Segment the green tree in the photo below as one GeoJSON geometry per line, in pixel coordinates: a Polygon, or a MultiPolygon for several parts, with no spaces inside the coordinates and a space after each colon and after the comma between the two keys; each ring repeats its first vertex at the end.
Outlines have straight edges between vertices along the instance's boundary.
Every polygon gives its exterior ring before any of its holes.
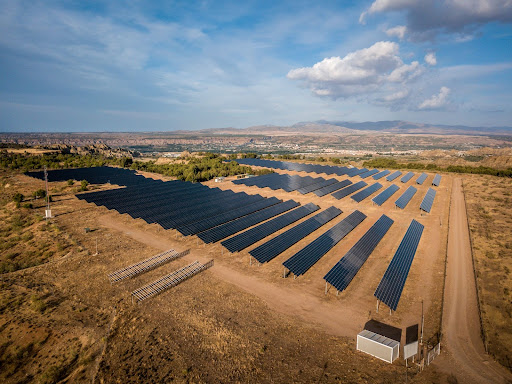
{"type": "Polygon", "coordinates": [[[121,166],[124,168],[129,168],[133,163],[133,159],[129,157],[123,157],[121,160],[121,166]]]}
{"type": "Polygon", "coordinates": [[[82,180],[81,183],[80,191],[87,191],[88,189],[87,187],[89,184],[87,180],[82,180]]]}
{"type": "Polygon", "coordinates": [[[37,199],[38,198],[42,198],[46,197],[46,191],[43,189],[39,189],[33,193],[33,197],[37,199]]]}
{"type": "Polygon", "coordinates": [[[20,193],[16,193],[13,197],[13,201],[17,204],[18,207],[19,205],[23,200],[24,198],[24,195],[20,193]]]}

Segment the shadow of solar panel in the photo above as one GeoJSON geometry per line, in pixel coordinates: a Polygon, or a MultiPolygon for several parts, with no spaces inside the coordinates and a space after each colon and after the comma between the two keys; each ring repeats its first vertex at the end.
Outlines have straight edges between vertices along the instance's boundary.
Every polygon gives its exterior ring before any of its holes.
{"type": "Polygon", "coordinates": [[[368,185],[365,181],[360,181],[332,194],[330,195],[332,196],[339,200],[340,199],[347,196],[352,193],[368,185]]]}
{"type": "Polygon", "coordinates": [[[360,177],[363,179],[367,178],[378,173],[379,171],[376,169],[372,169],[374,170],[370,170],[362,174],[360,174],[360,177]]]}
{"type": "Polygon", "coordinates": [[[325,210],[306,220],[301,223],[250,251],[248,253],[261,263],[268,262],[293,245],[342,213],[340,209],[331,206],[325,210]]]}
{"type": "Polygon", "coordinates": [[[437,186],[439,186],[441,181],[441,175],[437,174],[436,174],[433,180],[432,185],[437,186]]]}
{"type": "Polygon", "coordinates": [[[417,191],[416,187],[411,186],[396,200],[395,205],[400,208],[404,209],[417,191]]]}
{"type": "Polygon", "coordinates": [[[387,182],[388,181],[392,181],[394,180],[402,174],[402,172],[398,171],[396,171],[386,177],[387,182]]]}
{"type": "Polygon", "coordinates": [[[391,309],[396,311],[403,289],[423,231],[424,226],[413,219],[395,254],[389,265],[374,294],[376,298],[387,305],[391,309]]]}
{"type": "Polygon", "coordinates": [[[313,203],[309,203],[304,206],[299,207],[282,215],[261,224],[256,227],[251,228],[239,234],[221,242],[221,244],[231,252],[237,252],[242,250],[270,235],[318,210],[320,208],[313,203]]]}
{"type": "Polygon", "coordinates": [[[361,212],[356,210],[344,219],[308,245],[284,262],[283,266],[296,276],[299,276],[305,273],[322,257],[358,225],[367,217],[361,212]]]}
{"type": "Polygon", "coordinates": [[[405,183],[409,181],[414,175],[414,173],[413,172],[409,172],[403,176],[400,181],[403,183],[405,183]]]}
{"type": "Polygon", "coordinates": [[[382,171],[378,173],[373,176],[374,180],[378,180],[385,176],[389,174],[390,172],[389,170],[386,170],[382,171]]]}
{"type": "Polygon", "coordinates": [[[352,184],[352,182],[351,181],[347,179],[340,182],[334,183],[320,189],[313,191],[313,193],[320,197],[324,196],[325,195],[338,190],[352,184]]]}
{"type": "Polygon", "coordinates": [[[400,189],[399,187],[393,184],[392,184],[382,192],[378,195],[372,199],[373,202],[380,206],[386,201],[395,193],[400,189]]]}
{"type": "Polygon", "coordinates": [[[351,198],[357,202],[360,202],[365,199],[378,190],[382,188],[381,184],[377,182],[370,186],[351,196],[351,198]]]}
{"type": "Polygon", "coordinates": [[[325,276],[324,280],[333,286],[339,291],[345,290],[363,265],[392,225],[394,221],[385,215],[382,215],[374,224],[359,240],[340,260],[325,276]]]}
{"type": "Polygon", "coordinates": [[[198,237],[206,243],[210,243],[218,241],[259,223],[296,207],[300,204],[292,200],[286,201],[261,210],[218,226],[197,234],[198,237]]]}
{"type": "Polygon", "coordinates": [[[429,188],[420,206],[420,209],[426,212],[430,213],[434,200],[436,193],[435,189],[429,188]]]}
{"type": "Polygon", "coordinates": [[[324,187],[338,182],[338,180],[336,179],[328,179],[303,187],[298,189],[297,191],[302,194],[306,194],[312,192],[316,190],[324,187]]]}
{"type": "Polygon", "coordinates": [[[426,173],[422,173],[418,178],[416,181],[417,184],[422,185],[427,178],[427,174],[426,173]]]}

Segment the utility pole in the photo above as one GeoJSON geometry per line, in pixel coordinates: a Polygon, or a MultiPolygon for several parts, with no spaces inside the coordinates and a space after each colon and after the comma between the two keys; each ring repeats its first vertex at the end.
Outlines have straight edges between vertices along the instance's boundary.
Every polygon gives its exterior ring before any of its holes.
{"type": "Polygon", "coordinates": [[[48,184],[48,179],[47,168],[45,164],[44,169],[45,184],[46,190],[46,207],[45,216],[47,222],[49,218],[51,218],[50,200],[48,184]]]}
{"type": "Polygon", "coordinates": [[[423,341],[424,323],[424,313],[423,302],[423,298],[422,301],[422,307],[421,324],[421,333],[420,344],[423,345],[423,341]]]}

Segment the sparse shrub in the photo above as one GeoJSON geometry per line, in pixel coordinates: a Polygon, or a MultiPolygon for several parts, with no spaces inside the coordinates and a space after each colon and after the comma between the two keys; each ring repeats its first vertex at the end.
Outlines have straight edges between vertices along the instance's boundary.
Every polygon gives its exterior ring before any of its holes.
{"type": "Polygon", "coordinates": [[[13,197],[13,201],[16,203],[16,207],[18,208],[20,207],[20,203],[23,201],[24,197],[24,195],[20,193],[16,193],[13,197]]]}
{"type": "Polygon", "coordinates": [[[67,179],[67,185],[70,186],[74,185],[75,181],[73,179],[69,179],[68,181],[67,179]]]}
{"type": "Polygon", "coordinates": [[[82,191],[86,191],[89,189],[87,188],[89,184],[87,180],[82,180],[81,182],[81,186],[79,190],[82,191]]]}
{"type": "Polygon", "coordinates": [[[23,207],[28,209],[32,209],[33,208],[33,204],[31,203],[27,203],[23,204],[23,207]]]}
{"type": "Polygon", "coordinates": [[[38,189],[33,193],[33,197],[37,199],[38,198],[42,198],[46,197],[46,191],[43,189],[38,189]]]}
{"type": "Polygon", "coordinates": [[[46,309],[46,303],[36,295],[33,295],[31,298],[31,303],[32,307],[36,312],[43,313],[46,309]]]}

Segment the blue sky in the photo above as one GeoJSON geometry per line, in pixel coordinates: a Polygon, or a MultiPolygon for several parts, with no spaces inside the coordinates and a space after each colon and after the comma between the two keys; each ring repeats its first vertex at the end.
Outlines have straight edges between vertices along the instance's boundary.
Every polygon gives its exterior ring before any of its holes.
{"type": "Polygon", "coordinates": [[[508,0],[393,0],[321,2],[307,1],[160,1],[43,1],[3,0],[0,15],[0,131],[160,131],[222,127],[245,127],[264,124],[287,125],[302,121],[326,120],[357,121],[402,120],[431,123],[491,126],[512,125],[512,3],[508,0]]]}

